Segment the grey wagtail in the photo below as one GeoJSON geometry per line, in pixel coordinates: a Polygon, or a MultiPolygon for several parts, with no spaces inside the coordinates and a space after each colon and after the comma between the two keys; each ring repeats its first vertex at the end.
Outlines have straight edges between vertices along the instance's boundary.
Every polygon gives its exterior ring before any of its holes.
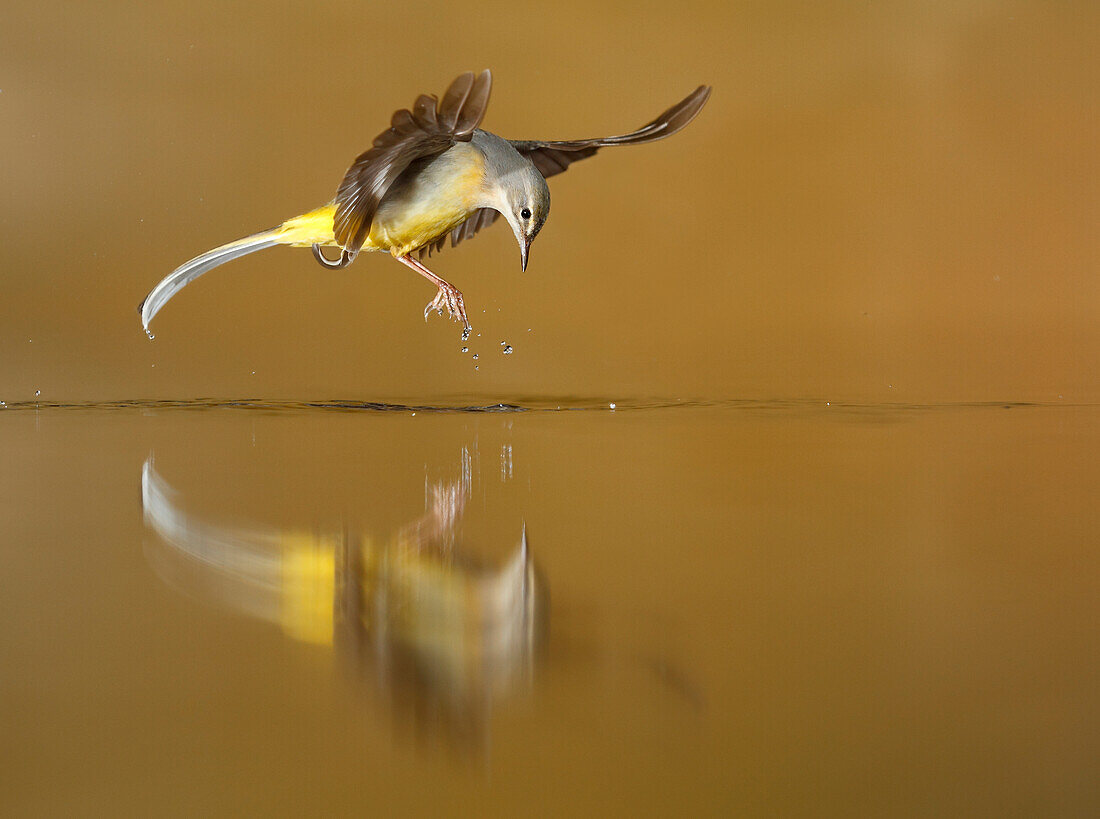
{"type": "Polygon", "coordinates": [[[219,265],[255,251],[279,245],[311,248],[316,259],[327,268],[345,268],[362,251],[384,250],[438,287],[438,293],[425,309],[425,316],[443,309],[470,329],[461,292],[422,264],[423,257],[442,248],[449,235],[452,246],[471,237],[503,215],[519,243],[522,270],[526,269],[530,245],[546,222],[551,202],[545,178],[564,171],[573,162],[594,155],[601,147],[649,143],[678,132],[696,117],[712,91],[704,85],[639,129],[621,136],[564,141],[511,141],[479,129],[488,104],[492,75],[486,70],[477,75],[469,71],[456,78],[439,101],[434,95],[419,95],[411,110],[401,108],[392,116],[391,127],[373,140],[372,147],[353,161],[332,203],[288,220],[277,227],[218,247],[190,260],[165,277],[148,295],[139,309],[147,334],[152,317],[185,285],[219,265]],[[340,258],[330,261],[320,248],[338,247],[340,258]]]}

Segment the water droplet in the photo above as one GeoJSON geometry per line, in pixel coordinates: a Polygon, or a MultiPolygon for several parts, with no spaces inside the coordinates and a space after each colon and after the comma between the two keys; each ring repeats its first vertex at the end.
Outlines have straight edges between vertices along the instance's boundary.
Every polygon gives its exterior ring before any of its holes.
{"type": "Polygon", "coordinates": [[[513,353],[513,349],[510,345],[506,345],[503,351],[504,356],[505,355],[509,355],[513,353]]]}
{"type": "Polygon", "coordinates": [[[612,402],[610,404],[609,402],[609,407],[611,410],[615,410],[616,408],[616,403],[612,402]]]}
{"type": "Polygon", "coordinates": [[[507,346],[505,341],[502,340],[500,343],[500,346],[505,347],[503,346],[507,346]]]}
{"type": "Polygon", "coordinates": [[[476,353],[474,353],[472,357],[473,360],[477,360],[479,357],[480,356],[476,353]]]}
{"type": "Polygon", "coordinates": [[[36,397],[39,397],[41,395],[41,391],[40,389],[36,389],[35,394],[36,397]]]}
{"type": "Polygon", "coordinates": [[[155,336],[152,331],[147,328],[146,327],[145,332],[148,338],[151,340],[155,338],[155,336]]]}
{"type": "Polygon", "coordinates": [[[470,336],[471,328],[467,326],[462,330],[461,340],[464,341],[468,340],[469,336],[470,336]]]}
{"type": "Polygon", "coordinates": [[[477,365],[475,365],[475,370],[479,370],[479,366],[477,365]]]}
{"type": "Polygon", "coordinates": [[[463,353],[467,353],[469,349],[467,346],[463,346],[461,349],[462,354],[463,353]]]}

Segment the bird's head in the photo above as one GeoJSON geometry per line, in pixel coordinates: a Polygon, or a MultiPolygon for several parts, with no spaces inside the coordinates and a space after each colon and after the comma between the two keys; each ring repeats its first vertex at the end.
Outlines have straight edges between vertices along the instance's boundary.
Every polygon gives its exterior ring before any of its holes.
{"type": "Polygon", "coordinates": [[[524,168],[511,172],[504,178],[498,192],[498,200],[494,207],[505,217],[512,229],[520,248],[522,270],[526,269],[530,246],[544,225],[550,211],[550,192],[544,177],[532,164],[526,163],[524,168]]]}

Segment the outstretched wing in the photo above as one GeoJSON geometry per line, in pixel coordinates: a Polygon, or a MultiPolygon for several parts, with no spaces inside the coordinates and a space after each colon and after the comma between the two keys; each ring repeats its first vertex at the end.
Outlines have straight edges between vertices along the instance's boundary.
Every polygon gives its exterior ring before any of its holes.
{"type": "MultiPolygon", "coordinates": [[[[710,96],[710,86],[700,86],[686,98],[661,114],[651,122],[633,132],[619,136],[567,141],[510,141],[514,148],[529,159],[545,178],[566,170],[571,163],[593,155],[602,147],[641,144],[661,139],[680,131],[696,117],[710,96]]],[[[496,221],[500,214],[493,209],[480,209],[450,233],[451,246],[470,238],[496,221]]],[[[421,256],[443,248],[446,235],[421,249],[421,256]]]]}
{"type": "Polygon", "coordinates": [[[487,69],[476,76],[471,72],[464,73],[454,80],[440,101],[433,95],[420,95],[411,110],[401,109],[394,113],[390,128],[375,138],[372,147],[356,159],[347,172],[337,192],[334,231],[336,240],[346,250],[354,254],[360,249],[368,236],[380,202],[396,179],[417,159],[440,154],[458,142],[470,141],[486,111],[491,87],[491,73],[487,69]]]}
{"type": "Polygon", "coordinates": [[[711,90],[710,86],[700,86],[686,98],[661,114],[651,122],[631,133],[610,137],[564,141],[511,141],[512,146],[523,155],[529,158],[545,178],[564,171],[575,161],[594,155],[602,147],[641,144],[663,139],[681,130],[696,117],[710,96],[711,90]]]}

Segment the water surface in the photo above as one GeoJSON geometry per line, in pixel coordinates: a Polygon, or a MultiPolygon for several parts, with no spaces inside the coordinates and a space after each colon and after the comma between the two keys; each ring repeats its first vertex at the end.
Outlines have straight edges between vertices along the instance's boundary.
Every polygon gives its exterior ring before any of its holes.
{"type": "Polygon", "coordinates": [[[1085,407],[882,408],[857,412],[803,406],[495,413],[294,409],[21,409],[0,415],[5,453],[4,668],[6,802],[20,813],[71,809],[214,812],[537,810],[828,812],[1075,811],[1095,803],[1097,531],[1098,410],[1085,407]]]}

